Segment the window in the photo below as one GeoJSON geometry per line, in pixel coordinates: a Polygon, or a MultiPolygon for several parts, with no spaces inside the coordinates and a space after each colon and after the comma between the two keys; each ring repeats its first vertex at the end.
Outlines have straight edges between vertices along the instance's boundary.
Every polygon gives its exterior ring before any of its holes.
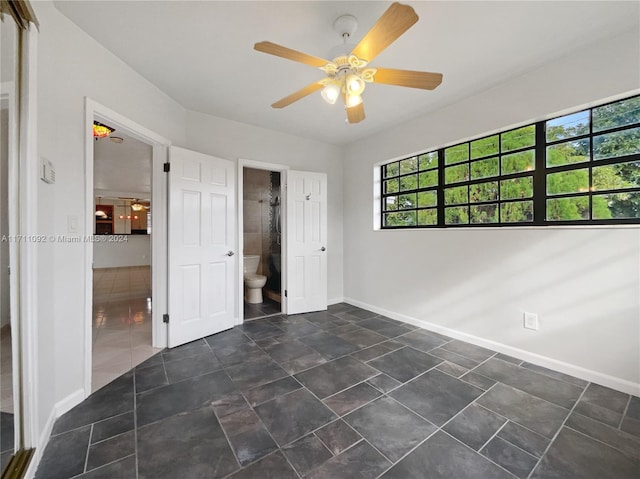
{"type": "Polygon", "coordinates": [[[564,116],[487,136],[386,164],[381,167],[382,228],[467,226],[640,223],[640,95],[564,116]]]}
{"type": "Polygon", "coordinates": [[[547,121],[545,133],[545,175],[546,179],[545,200],[545,218],[547,222],[615,222],[640,219],[640,97],[635,97],[547,121]]]}

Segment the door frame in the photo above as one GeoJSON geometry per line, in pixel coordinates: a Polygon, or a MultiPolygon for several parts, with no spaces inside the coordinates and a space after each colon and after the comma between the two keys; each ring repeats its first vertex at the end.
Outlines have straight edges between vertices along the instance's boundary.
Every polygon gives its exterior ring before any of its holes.
{"type": "Polygon", "coordinates": [[[238,304],[238,324],[244,323],[244,278],[243,274],[244,260],[244,248],[243,183],[243,167],[278,172],[281,174],[281,211],[280,215],[281,225],[281,299],[282,314],[287,314],[287,299],[285,295],[285,291],[287,284],[286,268],[287,264],[287,224],[286,217],[287,173],[291,168],[287,165],[278,164],[245,159],[238,159],[237,184],[237,251],[239,252],[238,265],[238,272],[237,276],[238,280],[237,294],[238,304]]]}
{"type": "MultiPolygon", "coordinates": [[[[152,218],[151,253],[152,275],[151,279],[153,304],[152,309],[152,347],[167,347],[167,331],[162,320],[163,313],[167,312],[168,300],[168,276],[167,262],[168,254],[167,221],[167,178],[162,166],[168,161],[168,151],[171,141],[99,103],[85,96],[85,189],[84,234],[86,239],[94,235],[94,140],[92,134],[92,127],[94,120],[106,123],[124,131],[129,135],[152,146],[151,190],[152,218]]],[[[84,398],[89,397],[92,389],[92,317],[93,295],[93,243],[85,242],[84,250],[85,268],[85,283],[84,306],[85,325],[84,398]]]]}

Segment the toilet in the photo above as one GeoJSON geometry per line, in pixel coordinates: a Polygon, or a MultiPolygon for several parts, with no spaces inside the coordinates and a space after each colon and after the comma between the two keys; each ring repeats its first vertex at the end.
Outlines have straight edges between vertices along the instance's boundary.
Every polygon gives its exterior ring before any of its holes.
{"type": "Polygon", "coordinates": [[[244,268],[245,302],[255,304],[263,302],[262,288],[266,285],[267,276],[256,274],[260,263],[260,255],[246,255],[244,258],[244,268]]]}

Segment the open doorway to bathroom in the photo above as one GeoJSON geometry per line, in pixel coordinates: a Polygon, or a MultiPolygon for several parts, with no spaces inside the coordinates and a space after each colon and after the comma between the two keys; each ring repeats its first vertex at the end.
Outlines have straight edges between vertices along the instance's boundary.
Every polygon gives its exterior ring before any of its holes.
{"type": "Polygon", "coordinates": [[[282,286],[282,233],[281,172],[243,167],[243,238],[244,256],[243,260],[244,292],[244,319],[249,320],[282,313],[282,286]]]}

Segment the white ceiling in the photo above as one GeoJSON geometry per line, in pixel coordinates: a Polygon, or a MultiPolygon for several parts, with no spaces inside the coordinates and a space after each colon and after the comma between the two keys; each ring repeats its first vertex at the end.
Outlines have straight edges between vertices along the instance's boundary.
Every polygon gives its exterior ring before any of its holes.
{"type": "Polygon", "coordinates": [[[122,198],[150,199],[151,179],[152,147],[127,135],[124,131],[117,130],[112,133],[111,137],[119,137],[124,139],[123,143],[116,143],[107,138],[95,140],[94,147],[94,195],[108,198],[124,197],[122,198]]]}
{"type": "Polygon", "coordinates": [[[58,9],[103,45],[187,109],[336,144],[345,144],[475,94],[562,56],[575,49],[638,26],[640,15],[640,1],[533,1],[407,1],[421,17],[417,24],[377,57],[370,65],[444,73],[443,83],[436,90],[427,91],[376,84],[368,85],[363,95],[367,117],[361,124],[348,125],[341,106],[325,104],[318,92],[282,110],[270,108],[271,103],[321,78],[323,73],[311,67],[254,51],[253,44],[266,39],[325,59],[340,39],[332,29],[334,19],[345,13],[355,15],[360,24],[354,35],[354,43],[358,42],[391,3],[384,1],[198,1],[55,1],[58,9]]]}

